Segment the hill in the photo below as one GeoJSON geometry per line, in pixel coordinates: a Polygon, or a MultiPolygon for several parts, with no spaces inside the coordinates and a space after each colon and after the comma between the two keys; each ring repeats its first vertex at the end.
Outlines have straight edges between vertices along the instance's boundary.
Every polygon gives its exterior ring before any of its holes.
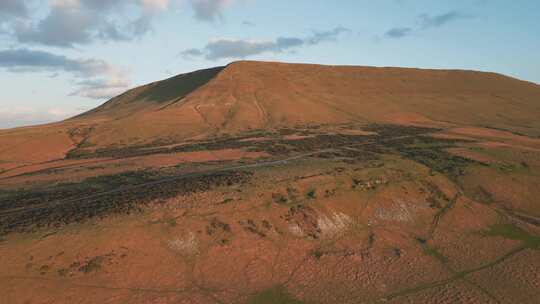
{"type": "Polygon", "coordinates": [[[540,278],[540,86],[492,73],[417,69],[325,66],[254,62],[239,62],[223,67],[197,71],[135,88],[88,112],[59,123],[0,131],[0,294],[5,303],[322,303],[537,303],[540,278]]]}
{"type": "MultiPolygon", "coordinates": [[[[54,157],[66,153],[83,142],[85,147],[93,149],[161,143],[177,143],[193,139],[215,138],[224,135],[237,135],[255,130],[276,130],[287,127],[352,123],[390,123],[431,126],[465,126],[486,127],[535,136],[540,136],[540,86],[492,73],[455,70],[427,70],[415,69],[309,65],[242,61],[221,67],[181,75],[136,88],[110,100],[98,108],[63,122],[44,126],[0,131],[0,146],[11,147],[17,142],[21,147],[0,152],[0,160],[14,159],[9,155],[17,153],[16,161],[32,161],[21,156],[32,142],[29,138],[54,138],[54,157]]],[[[39,159],[49,158],[43,155],[39,159]]]]}

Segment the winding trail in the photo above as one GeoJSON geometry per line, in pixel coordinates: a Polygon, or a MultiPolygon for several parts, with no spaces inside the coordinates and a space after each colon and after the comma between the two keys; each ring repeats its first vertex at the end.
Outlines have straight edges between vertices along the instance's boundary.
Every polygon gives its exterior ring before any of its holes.
{"type": "Polygon", "coordinates": [[[264,108],[260,102],[257,93],[258,95],[258,91],[255,91],[254,93],[254,97],[253,101],[256,108],[261,119],[261,121],[263,125],[263,129],[266,128],[269,123],[269,116],[267,112],[264,108]]]}
{"type": "Polygon", "coordinates": [[[382,298],[381,297],[381,302],[385,302],[399,297],[405,296],[429,289],[442,286],[447,285],[457,280],[462,279],[471,274],[490,268],[499,264],[511,257],[527,249],[525,246],[518,246],[512,250],[492,261],[483,265],[473,268],[457,272],[451,276],[446,279],[424,284],[413,287],[406,289],[401,290],[388,294],[382,298]]]}

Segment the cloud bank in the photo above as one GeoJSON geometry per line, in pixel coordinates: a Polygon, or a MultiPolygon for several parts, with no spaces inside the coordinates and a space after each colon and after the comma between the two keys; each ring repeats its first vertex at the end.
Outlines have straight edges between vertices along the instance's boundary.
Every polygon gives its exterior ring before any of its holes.
{"type": "Polygon", "coordinates": [[[166,10],[169,6],[169,0],[48,0],[48,13],[41,19],[35,16],[30,16],[24,2],[20,0],[1,0],[0,10],[18,17],[10,22],[10,28],[17,41],[23,43],[69,48],[79,45],[89,44],[96,40],[109,41],[126,41],[136,39],[151,31],[154,18],[161,12],[166,10]]]}

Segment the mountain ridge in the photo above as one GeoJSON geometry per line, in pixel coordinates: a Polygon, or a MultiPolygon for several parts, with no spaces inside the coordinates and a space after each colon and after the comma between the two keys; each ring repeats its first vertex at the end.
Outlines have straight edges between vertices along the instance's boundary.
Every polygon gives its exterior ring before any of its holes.
{"type": "MultiPolygon", "coordinates": [[[[0,143],[8,146],[17,143],[23,151],[31,148],[22,143],[29,138],[53,138],[50,143],[63,153],[81,146],[91,150],[123,146],[146,145],[158,142],[179,143],[191,140],[238,135],[256,130],[270,131],[299,126],[325,126],[352,123],[360,124],[383,123],[443,128],[466,126],[494,128],[536,137],[540,135],[540,86],[496,73],[461,70],[445,70],[383,67],[335,66],[249,61],[237,61],[226,66],[195,71],[137,87],[109,100],[97,108],[67,120],[42,126],[0,130],[0,143]]],[[[8,159],[0,153],[0,159],[8,159]]]]}

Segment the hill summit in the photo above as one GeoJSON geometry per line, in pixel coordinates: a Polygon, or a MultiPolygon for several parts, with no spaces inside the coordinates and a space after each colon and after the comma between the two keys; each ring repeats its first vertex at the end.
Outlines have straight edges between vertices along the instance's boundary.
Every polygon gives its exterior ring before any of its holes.
{"type": "Polygon", "coordinates": [[[132,89],[112,99],[95,109],[68,120],[43,126],[0,131],[0,141],[4,144],[26,142],[15,149],[10,149],[7,153],[17,153],[33,143],[27,138],[46,139],[48,145],[54,145],[55,155],[65,153],[75,146],[91,147],[95,149],[114,146],[145,145],[159,142],[174,143],[195,139],[215,138],[225,135],[236,135],[255,130],[275,130],[286,127],[331,125],[349,123],[386,123],[431,126],[474,126],[495,128],[536,136],[535,130],[540,130],[540,86],[494,73],[457,70],[438,70],[344,66],[332,66],[243,61],[219,67],[180,75],[132,89]]]}

